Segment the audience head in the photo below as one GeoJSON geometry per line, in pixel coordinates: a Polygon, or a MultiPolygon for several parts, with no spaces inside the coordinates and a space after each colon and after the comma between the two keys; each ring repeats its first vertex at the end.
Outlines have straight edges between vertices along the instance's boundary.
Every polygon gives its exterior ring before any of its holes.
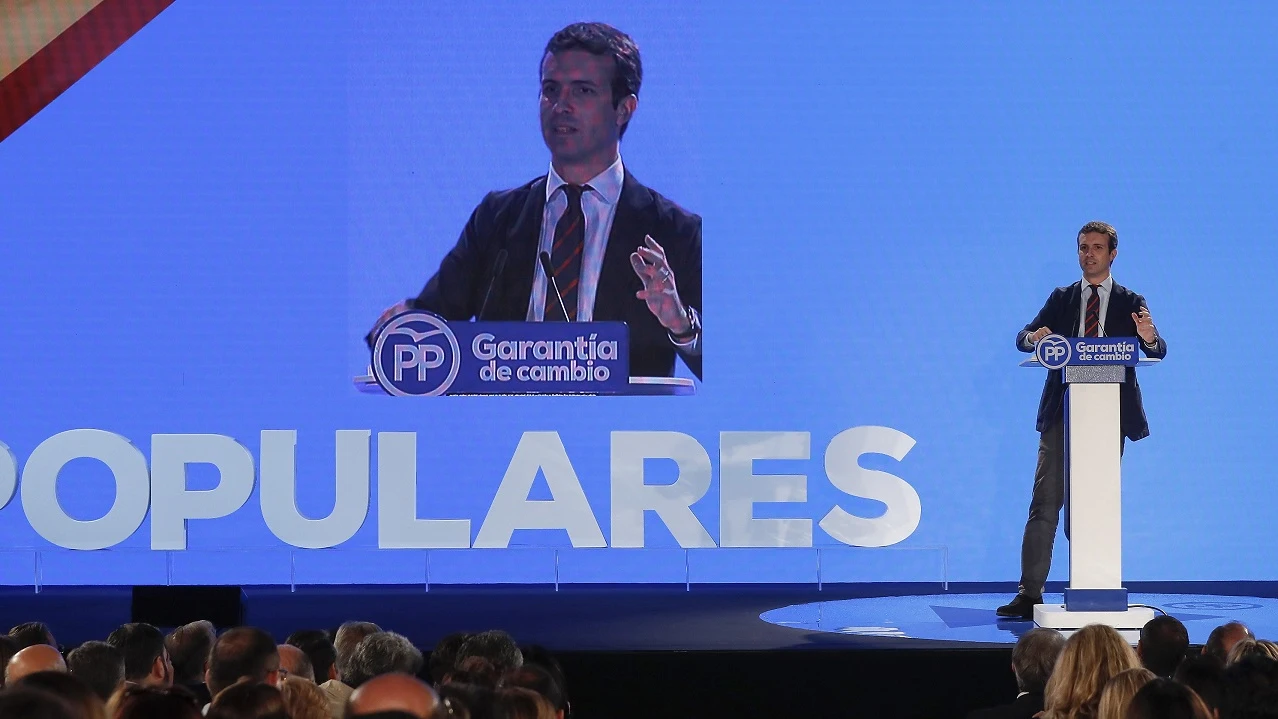
{"type": "Polygon", "coordinates": [[[64,700],[48,692],[35,688],[16,686],[0,691],[0,717],[9,717],[25,719],[79,719],[74,707],[64,700]]]}
{"type": "Polygon", "coordinates": [[[311,664],[315,681],[318,683],[337,678],[335,663],[336,655],[334,647],[326,631],[317,630],[303,630],[295,632],[286,639],[286,643],[302,650],[307,656],[311,664]]]}
{"type": "Polygon", "coordinates": [[[1131,700],[1135,693],[1150,681],[1156,678],[1155,674],[1146,667],[1124,670],[1109,679],[1101,693],[1097,715],[1098,719],[1123,719],[1131,700]]]}
{"type": "Polygon", "coordinates": [[[314,682],[316,678],[310,659],[300,648],[289,644],[282,644],[277,646],[277,650],[280,656],[280,666],[281,676],[296,676],[314,682]]]}
{"type": "Polygon", "coordinates": [[[0,688],[5,687],[4,676],[4,669],[8,664],[11,658],[22,648],[18,646],[17,641],[5,634],[0,634],[0,688]]]}
{"type": "Polygon", "coordinates": [[[218,693],[210,707],[207,715],[208,719],[289,719],[281,692],[274,686],[249,679],[244,679],[218,693]]]}
{"type": "Polygon", "coordinates": [[[1213,719],[1212,715],[1204,703],[1191,689],[1170,679],[1159,677],[1150,681],[1133,696],[1125,716],[1129,719],[1213,719]]]}
{"type": "Polygon", "coordinates": [[[374,715],[385,712],[400,712],[422,719],[429,719],[438,703],[438,696],[429,686],[415,677],[400,673],[388,673],[368,679],[353,691],[347,703],[347,717],[374,715]]]}
{"type": "Polygon", "coordinates": [[[492,664],[501,675],[522,667],[523,661],[522,653],[513,638],[506,632],[499,630],[490,630],[469,636],[459,647],[455,660],[455,665],[460,666],[466,658],[474,656],[482,657],[492,664]]]}
{"type": "Polygon", "coordinates": [[[39,689],[55,695],[69,704],[82,719],[105,719],[105,703],[85,681],[64,672],[46,671],[30,674],[15,683],[15,686],[39,689]]]}
{"type": "Polygon", "coordinates": [[[461,660],[461,665],[448,675],[447,682],[465,684],[497,690],[502,681],[503,677],[493,666],[489,661],[481,657],[469,657],[461,660]]]}
{"type": "Polygon", "coordinates": [[[174,683],[186,686],[202,684],[210,651],[216,639],[215,627],[210,621],[200,620],[179,627],[167,636],[165,640],[173,668],[174,676],[174,683]]]}
{"type": "Polygon", "coordinates": [[[124,680],[125,667],[124,656],[120,651],[106,642],[98,641],[88,641],[73,650],[66,657],[66,662],[69,672],[86,683],[103,702],[107,701],[124,680]]]}
{"type": "Polygon", "coordinates": [[[200,703],[191,692],[181,687],[162,687],[123,683],[107,703],[107,716],[113,719],[202,719],[200,703]]]}
{"type": "Polygon", "coordinates": [[[1177,669],[1174,676],[1175,680],[1192,689],[1204,702],[1210,710],[1219,711],[1223,702],[1223,665],[1213,656],[1188,657],[1177,669]]]}
{"type": "Polygon", "coordinates": [[[325,692],[314,683],[296,676],[290,676],[281,681],[279,689],[288,715],[291,719],[331,719],[331,709],[329,700],[325,692]]]}
{"type": "Polygon", "coordinates": [[[48,671],[67,672],[66,665],[60,652],[52,646],[45,644],[36,644],[20,650],[11,658],[5,669],[5,682],[6,686],[19,681],[22,677],[39,672],[48,671]]]}
{"type": "Polygon", "coordinates": [[[335,658],[336,669],[339,680],[349,685],[346,679],[349,669],[348,664],[355,652],[356,648],[363,639],[370,635],[381,631],[379,626],[370,622],[358,622],[353,621],[344,623],[340,626],[334,636],[335,658]]]}
{"type": "Polygon", "coordinates": [[[227,631],[216,640],[210,654],[208,669],[206,673],[206,681],[210,694],[215,697],[222,691],[244,678],[273,685],[278,684],[280,658],[275,642],[269,634],[262,630],[252,627],[238,627],[227,631]]]}
{"type": "Polygon", "coordinates": [[[561,681],[556,679],[549,670],[538,664],[527,662],[521,668],[508,675],[503,682],[503,686],[528,689],[536,693],[546,700],[554,711],[554,715],[560,719],[566,714],[568,703],[561,681]]]}
{"type": "Polygon", "coordinates": [[[1110,678],[1123,671],[1140,667],[1139,660],[1133,650],[1116,630],[1105,625],[1093,624],[1081,628],[1067,640],[1047,683],[1045,691],[1045,716],[1049,719],[1072,719],[1080,715],[1094,715],[1098,706],[1101,692],[1110,678]]]}
{"type": "Polygon", "coordinates": [[[451,673],[456,666],[456,658],[459,648],[472,634],[465,632],[456,632],[445,636],[436,644],[430,655],[428,663],[430,678],[435,687],[441,685],[447,675],[451,673]]]}
{"type": "Polygon", "coordinates": [[[1229,652],[1236,643],[1244,639],[1254,639],[1252,632],[1244,623],[1232,621],[1213,629],[1202,649],[1202,654],[1216,657],[1223,664],[1227,661],[1229,652]]]}
{"type": "Polygon", "coordinates": [[[1244,639],[1237,642],[1230,650],[1226,662],[1226,666],[1234,664],[1243,658],[1254,655],[1263,656],[1273,659],[1278,659],[1278,645],[1271,641],[1250,639],[1244,639]]]}
{"type": "Polygon", "coordinates": [[[1278,662],[1258,653],[1240,659],[1224,669],[1224,695],[1221,714],[1222,719],[1270,719],[1278,716],[1278,662]]]}
{"type": "Polygon", "coordinates": [[[1043,693],[1049,677],[1066,641],[1062,634],[1054,629],[1044,628],[1036,628],[1027,632],[1019,638],[1012,652],[1012,668],[1016,677],[1019,691],[1031,693],[1043,693]]]}
{"type": "Polygon", "coordinates": [[[545,698],[533,691],[518,687],[502,688],[497,695],[497,704],[500,714],[508,719],[556,719],[557,713],[545,698]]]}
{"type": "Polygon", "coordinates": [[[1142,627],[1137,648],[1138,656],[1145,667],[1160,677],[1170,678],[1185,656],[1189,646],[1189,639],[1187,629],[1179,620],[1169,615],[1157,616],[1142,627]]]}
{"type": "Polygon", "coordinates": [[[460,683],[448,683],[439,688],[440,703],[451,713],[448,717],[460,717],[460,719],[486,719],[500,715],[498,710],[496,692],[490,688],[460,683]]]}
{"type": "Polygon", "coordinates": [[[405,636],[392,632],[379,632],[368,635],[360,642],[348,663],[347,671],[343,672],[342,681],[352,687],[358,687],[363,683],[374,677],[384,674],[397,672],[414,676],[422,667],[423,658],[421,653],[405,636]]]}
{"type": "Polygon", "coordinates": [[[17,642],[19,650],[35,645],[44,644],[57,647],[57,643],[48,626],[42,622],[27,622],[14,626],[9,632],[9,636],[17,642]]]}
{"type": "Polygon", "coordinates": [[[173,682],[173,669],[162,632],[151,624],[137,622],[122,625],[107,637],[107,643],[119,650],[124,657],[125,671],[125,680],[139,684],[163,687],[171,686],[173,682]]]}

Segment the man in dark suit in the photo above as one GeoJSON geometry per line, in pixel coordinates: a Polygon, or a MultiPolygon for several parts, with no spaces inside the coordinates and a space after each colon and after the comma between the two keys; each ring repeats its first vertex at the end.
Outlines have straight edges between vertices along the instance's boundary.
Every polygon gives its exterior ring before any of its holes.
{"type": "MultiPolygon", "coordinates": [[[[1147,356],[1162,359],[1167,353],[1167,343],[1158,333],[1143,297],[1114,282],[1109,270],[1117,254],[1117,230],[1104,222],[1089,222],[1078,233],[1078,257],[1084,280],[1054,290],[1037,316],[1016,335],[1016,347],[1030,353],[1037,342],[1051,333],[1075,338],[1085,336],[1138,337],[1141,349],[1147,356]]],[[[1042,590],[1048,574],[1057,524],[1064,497],[1064,449],[1065,433],[1063,424],[1065,389],[1060,369],[1048,372],[1039,406],[1037,421],[1040,440],[1033,492],[1022,545],[1021,574],[1017,596],[1008,604],[997,609],[998,616],[1031,619],[1034,605],[1042,603],[1042,590]]],[[[1149,431],[1134,368],[1129,367],[1120,390],[1120,425],[1122,437],[1136,441],[1149,435],[1149,431]]]]}
{"type": "Polygon", "coordinates": [[[578,321],[623,321],[629,325],[631,376],[671,376],[677,354],[699,378],[702,372],[701,302],[702,298],[701,219],[640,183],[622,164],[618,145],[637,107],[642,71],[638,48],[629,36],[603,23],[576,23],[556,33],[547,44],[541,63],[540,119],[543,138],[551,154],[550,172],[517,188],[488,194],[472,214],[458,241],[419,295],[384,311],[376,326],[407,308],[430,310],[449,320],[578,321]],[[552,286],[538,259],[545,252],[556,280],[552,286]]]}
{"type": "Polygon", "coordinates": [[[1065,638],[1056,630],[1045,628],[1034,628],[1020,637],[1012,652],[1011,667],[1016,679],[1018,694],[1014,701],[1009,704],[974,711],[968,714],[968,719],[1028,719],[1044,709],[1044,691],[1056,661],[1065,644],[1065,638]]]}

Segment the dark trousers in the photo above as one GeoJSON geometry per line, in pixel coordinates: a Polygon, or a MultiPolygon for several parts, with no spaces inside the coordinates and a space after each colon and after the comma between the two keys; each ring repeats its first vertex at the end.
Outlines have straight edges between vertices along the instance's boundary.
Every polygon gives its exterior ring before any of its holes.
{"type": "MultiPolygon", "coordinates": [[[[1065,475],[1065,437],[1064,422],[1058,421],[1041,432],[1031,501],[1023,538],[1021,557],[1021,576],[1018,587],[1018,593],[1040,598],[1050,568],[1054,541],[1061,509],[1065,507],[1065,536],[1069,538],[1069,516],[1065,475]]],[[[1120,457],[1123,451],[1125,440],[1120,437],[1120,457]]]]}

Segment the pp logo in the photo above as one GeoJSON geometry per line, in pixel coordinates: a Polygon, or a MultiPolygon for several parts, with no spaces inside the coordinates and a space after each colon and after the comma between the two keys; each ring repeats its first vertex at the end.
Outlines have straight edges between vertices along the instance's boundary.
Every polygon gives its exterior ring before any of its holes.
{"type": "Polygon", "coordinates": [[[373,374],[379,385],[393,396],[436,396],[445,393],[457,377],[460,367],[460,350],[456,337],[442,318],[428,312],[408,311],[394,317],[377,333],[372,352],[373,374]]]}
{"type": "Polygon", "coordinates": [[[1072,349],[1067,339],[1058,334],[1051,334],[1042,338],[1035,347],[1035,356],[1044,367],[1050,370],[1060,369],[1068,364],[1072,355],[1072,349]]]}

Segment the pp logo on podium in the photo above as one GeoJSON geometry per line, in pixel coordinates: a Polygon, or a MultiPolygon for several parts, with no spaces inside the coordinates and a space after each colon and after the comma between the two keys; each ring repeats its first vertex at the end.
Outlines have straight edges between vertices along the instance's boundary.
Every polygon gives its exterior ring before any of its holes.
{"type": "Polygon", "coordinates": [[[375,379],[384,390],[395,396],[435,396],[444,394],[457,378],[461,363],[460,350],[456,336],[442,319],[430,312],[410,311],[395,316],[377,332],[372,352],[372,368],[375,379]]]}
{"type": "Polygon", "coordinates": [[[1035,355],[1042,366],[1050,370],[1060,369],[1066,366],[1072,357],[1072,349],[1068,340],[1063,336],[1056,334],[1051,334],[1042,338],[1035,346],[1035,355]]]}

